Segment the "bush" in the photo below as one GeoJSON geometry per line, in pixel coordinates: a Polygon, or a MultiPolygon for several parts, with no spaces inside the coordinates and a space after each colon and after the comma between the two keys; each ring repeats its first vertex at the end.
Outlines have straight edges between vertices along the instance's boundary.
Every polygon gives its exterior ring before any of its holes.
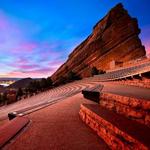
{"type": "Polygon", "coordinates": [[[7,97],[7,93],[5,92],[1,95],[0,93],[0,104],[3,105],[8,102],[6,101],[8,100],[7,97]]]}
{"type": "Polygon", "coordinates": [[[50,76],[49,78],[48,76],[47,81],[47,87],[49,87],[53,85],[53,82],[50,76]]]}
{"type": "Polygon", "coordinates": [[[93,67],[91,71],[92,76],[100,74],[102,74],[106,73],[106,72],[100,69],[99,71],[96,67],[93,67]]]}
{"type": "Polygon", "coordinates": [[[20,99],[23,95],[24,94],[22,88],[19,88],[17,92],[16,98],[18,99],[19,98],[20,99]]]}
{"type": "Polygon", "coordinates": [[[91,70],[91,74],[92,76],[97,75],[99,74],[99,70],[95,67],[94,66],[91,70]]]}
{"type": "Polygon", "coordinates": [[[74,72],[72,71],[70,71],[67,76],[68,81],[80,80],[82,78],[74,72]]]}
{"type": "Polygon", "coordinates": [[[105,71],[101,70],[100,69],[98,74],[103,74],[107,72],[105,71]]]}
{"type": "Polygon", "coordinates": [[[69,81],[68,80],[67,78],[62,76],[59,80],[59,84],[62,85],[60,84],[65,84],[69,81]]]}
{"type": "Polygon", "coordinates": [[[47,88],[47,80],[44,78],[42,78],[40,82],[40,85],[42,89],[43,89],[47,88]]]}

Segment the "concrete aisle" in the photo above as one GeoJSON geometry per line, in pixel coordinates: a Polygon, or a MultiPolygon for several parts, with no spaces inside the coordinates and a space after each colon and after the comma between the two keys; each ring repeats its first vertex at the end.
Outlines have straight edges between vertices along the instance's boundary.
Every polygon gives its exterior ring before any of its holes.
{"type": "Polygon", "coordinates": [[[90,149],[97,150],[105,150],[109,149],[103,140],[98,137],[95,133],[80,120],[79,116],[79,112],[80,104],[86,101],[82,98],[82,94],[78,94],[74,96],[66,99],[56,104],[50,106],[46,108],[33,113],[29,115],[29,117],[32,121],[31,125],[28,128],[25,132],[18,136],[14,142],[6,147],[10,150],[92,150],[90,149]]]}

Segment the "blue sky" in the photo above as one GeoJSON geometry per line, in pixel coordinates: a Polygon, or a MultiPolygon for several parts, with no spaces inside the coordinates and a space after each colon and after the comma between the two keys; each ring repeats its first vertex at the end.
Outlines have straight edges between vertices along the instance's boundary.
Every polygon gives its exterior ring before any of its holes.
{"type": "Polygon", "coordinates": [[[69,53],[92,32],[93,27],[100,19],[106,15],[108,11],[118,3],[122,2],[125,8],[127,9],[131,16],[138,18],[140,28],[142,32],[140,35],[142,41],[146,48],[147,52],[150,51],[150,2],[149,0],[127,0],[123,0],[121,1],[115,0],[112,1],[108,0],[57,0],[53,1],[49,0],[5,0],[1,0],[0,3],[0,77],[45,77],[49,76],[66,60],[69,53]]]}

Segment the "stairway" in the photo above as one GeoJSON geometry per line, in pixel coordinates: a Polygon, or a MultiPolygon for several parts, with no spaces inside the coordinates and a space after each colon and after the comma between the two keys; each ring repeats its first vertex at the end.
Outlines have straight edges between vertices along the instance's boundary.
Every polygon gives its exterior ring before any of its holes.
{"type": "Polygon", "coordinates": [[[120,95],[113,94],[109,93],[101,93],[100,96],[99,100],[99,104],[95,103],[91,104],[91,103],[87,104],[83,103],[82,105],[81,103],[79,114],[81,119],[90,127],[106,142],[111,149],[116,150],[146,150],[150,149],[150,111],[149,113],[150,107],[150,101],[135,98],[127,97],[120,95]]]}

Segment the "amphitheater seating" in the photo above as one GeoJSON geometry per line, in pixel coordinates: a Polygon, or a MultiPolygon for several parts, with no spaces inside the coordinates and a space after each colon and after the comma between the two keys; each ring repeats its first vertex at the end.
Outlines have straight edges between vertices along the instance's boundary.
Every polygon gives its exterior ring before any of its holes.
{"type": "Polygon", "coordinates": [[[101,81],[108,81],[120,79],[128,77],[133,77],[131,76],[137,75],[148,72],[150,71],[150,62],[146,62],[146,63],[139,65],[131,67],[130,67],[123,69],[118,70],[106,73],[107,74],[99,75],[95,75],[94,77],[99,79],[101,81]]]}
{"type": "Polygon", "coordinates": [[[10,105],[9,105],[3,109],[3,107],[0,108],[1,116],[0,120],[3,118],[7,118],[9,112],[17,112],[17,114],[23,113],[24,114],[34,111],[39,108],[41,108],[48,105],[54,103],[52,102],[60,100],[62,99],[73,95],[82,91],[83,89],[91,87],[94,85],[95,85],[95,81],[90,81],[91,79],[87,81],[83,80],[76,81],[72,83],[69,83],[65,85],[60,86],[56,88],[51,89],[47,91],[43,92],[37,94],[22,100],[10,105]]]}

